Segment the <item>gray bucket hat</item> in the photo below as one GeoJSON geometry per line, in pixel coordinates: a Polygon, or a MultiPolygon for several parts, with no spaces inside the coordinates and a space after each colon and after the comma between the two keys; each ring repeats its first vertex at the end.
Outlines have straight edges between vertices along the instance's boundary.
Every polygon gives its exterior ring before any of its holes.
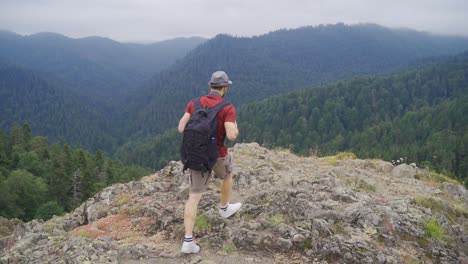
{"type": "Polygon", "coordinates": [[[212,87],[221,87],[228,86],[233,83],[230,81],[228,75],[223,71],[217,71],[212,74],[209,84],[212,87]]]}

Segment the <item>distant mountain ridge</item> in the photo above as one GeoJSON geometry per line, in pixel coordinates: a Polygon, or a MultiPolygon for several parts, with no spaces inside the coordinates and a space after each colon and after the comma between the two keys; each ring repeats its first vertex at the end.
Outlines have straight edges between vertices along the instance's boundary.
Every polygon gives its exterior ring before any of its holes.
{"type": "Polygon", "coordinates": [[[202,38],[183,38],[150,44],[135,44],[121,43],[104,37],[90,37],[74,39],[58,34],[46,32],[25,36],[6,31],[0,31],[0,57],[5,58],[18,65],[35,70],[46,72],[69,83],[71,87],[75,87],[79,93],[92,95],[107,98],[111,97],[118,98],[154,74],[167,67],[182,57],[189,51],[206,40],[202,38]]]}
{"type": "Polygon", "coordinates": [[[313,85],[318,85],[359,75],[377,74],[395,70],[409,64],[413,61],[427,57],[446,55],[461,52],[468,48],[468,39],[456,37],[441,37],[415,31],[405,31],[394,30],[371,24],[349,26],[341,24],[285,30],[280,30],[252,38],[241,38],[224,35],[219,35],[196,48],[176,64],[158,74],[138,91],[134,98],[129,100],[131,104],[125,117],[132,125],[128,126],[127,135],[156,135],[168,128],[174,127],[188,100],[206,93],[208,89],[207,83],[212,72],[220,69],[226,71],[234,83],[231,87],[227,98],[238,106],[280,93],[313,85]]]}

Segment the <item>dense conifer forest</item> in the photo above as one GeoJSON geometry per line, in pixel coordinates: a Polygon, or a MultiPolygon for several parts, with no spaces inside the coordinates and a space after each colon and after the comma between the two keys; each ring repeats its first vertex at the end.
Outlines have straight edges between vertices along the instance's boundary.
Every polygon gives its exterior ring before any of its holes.
{"type": "Polygon", "coordinates": [[[127,182],[148,174],[150,170],[135,166],[128,166],[119,161],[109,159],[99,150],[94,155],[81,148],[73,148],[69,145],[49,144],[48,139],[42,136],[32,136],[32,130],[27,122],[22,127],[15,123],[9,131],[0,131],[0,216],[11,218],[17,218],[28,221],[34,218],[47,219],[54,215],[59,215],[74,208],[103,188],[116,182],[127,182]]]}

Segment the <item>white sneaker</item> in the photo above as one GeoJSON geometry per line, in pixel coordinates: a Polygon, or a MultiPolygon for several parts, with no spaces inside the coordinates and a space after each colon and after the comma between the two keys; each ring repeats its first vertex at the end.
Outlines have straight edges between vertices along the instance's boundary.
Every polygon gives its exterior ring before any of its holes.
{"type": "Polygon", "coordinates": [[[227,209],[225,210],[219,209],[219,214],[220,212],[221,217],[226,218],[228,218],[237,212],[240,208],[242,204],[242,203],[229,204],[228,202],[227,209]]]}
{"type": "Polygon", "coordinates": [[[189,254],[194,253],[198,253],[200,251],[200,247],[193,241],[191,242],[183,242],[183,244],[181,250],[182,253],[186,253],[189,254]]]}

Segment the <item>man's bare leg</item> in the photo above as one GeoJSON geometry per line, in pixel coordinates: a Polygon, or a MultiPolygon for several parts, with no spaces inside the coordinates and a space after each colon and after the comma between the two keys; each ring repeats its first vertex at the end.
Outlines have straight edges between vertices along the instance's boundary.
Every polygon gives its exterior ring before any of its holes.
{"type": "Polygon", "coordinates": [[[230,204],[229,201],[231,195],[233,182],[233,179],[231,175],[228,175],[223,178],[221,185],[220,211],[219,209],[219,211],[220,215],[224,218],[228,218],[238,211],[242,204],[243,203],[238,203],[230,204]]]}
{"type": "Polygon", "coordinates": [[[193,230],[197,213],[198,205],[203,193],[190,193],[187,201],[185,207],[184,213],[184,217],[185,235],[188,236],[192,236],[193,234],[193,230]]]}
{"type": "Polygon", "coordinates": [[[226,175],[222,181],[220,190],[221,192],[220,202],[220,206],[223,208],[224,207],[228,204],[231,194],[232,191],[233,179],[231,175],[226,175]]]}

